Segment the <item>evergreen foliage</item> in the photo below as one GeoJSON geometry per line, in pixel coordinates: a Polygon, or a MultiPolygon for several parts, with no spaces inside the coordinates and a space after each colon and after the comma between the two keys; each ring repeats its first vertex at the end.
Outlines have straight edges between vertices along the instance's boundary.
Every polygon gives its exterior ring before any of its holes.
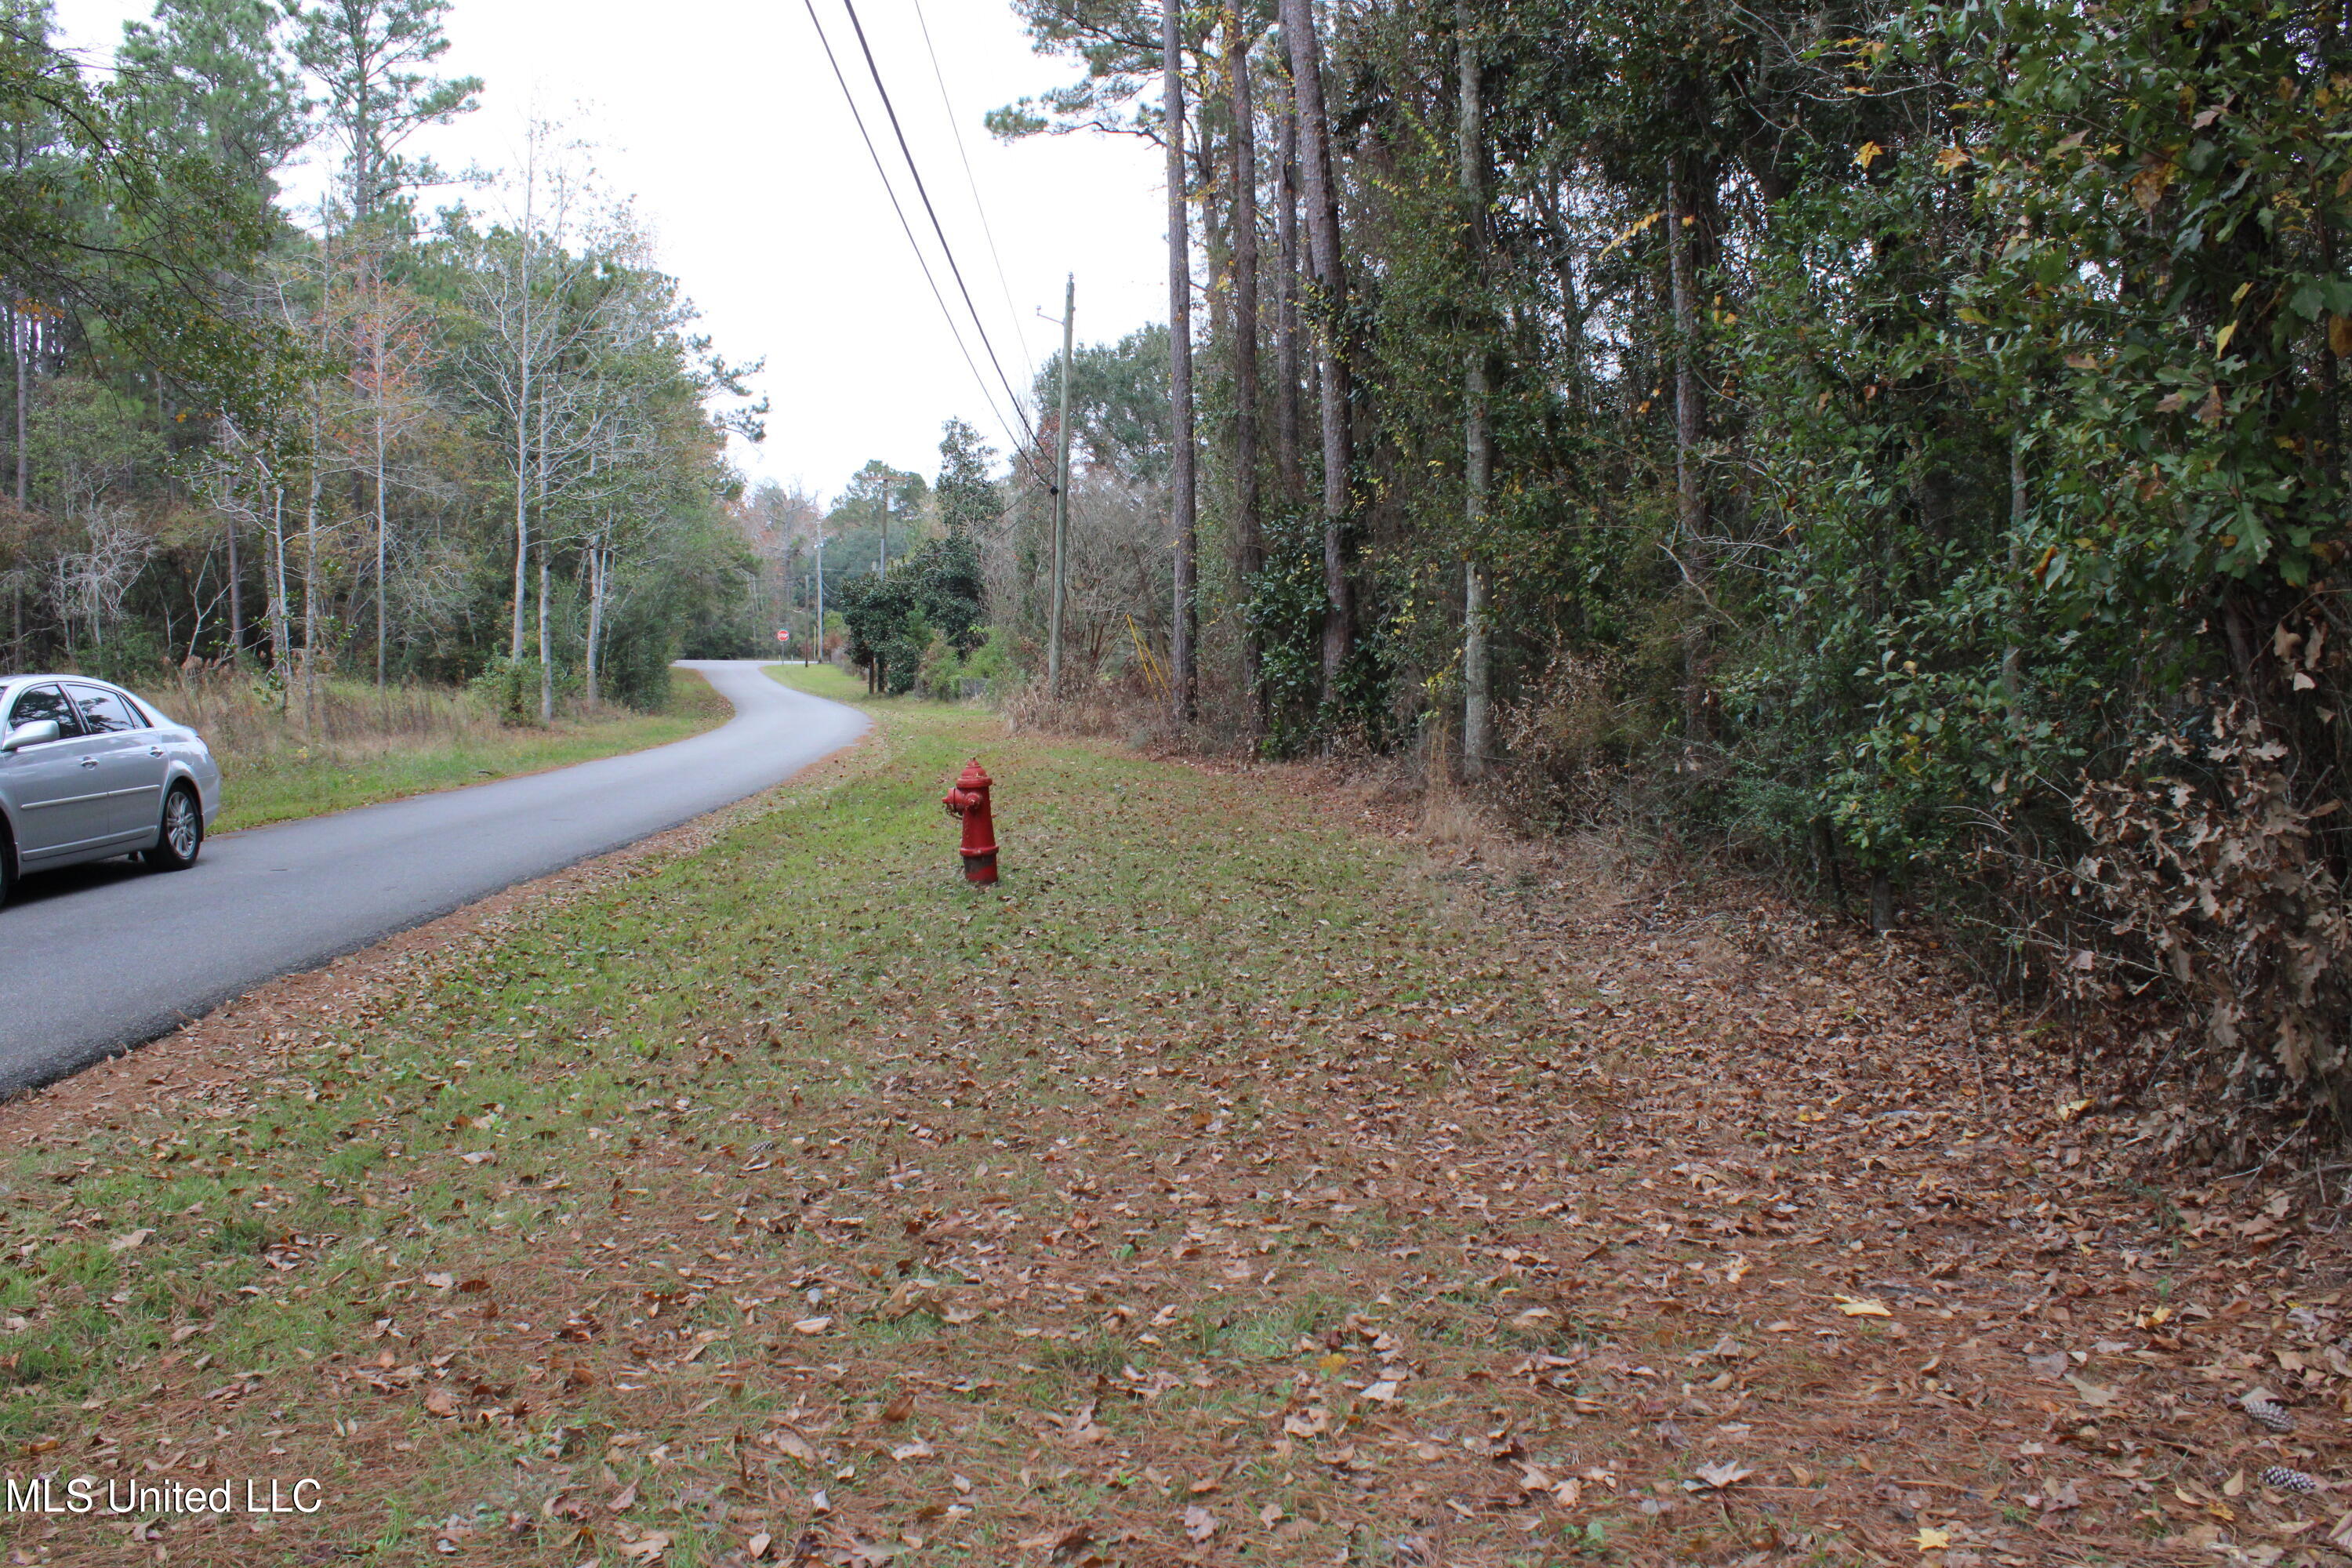
{"type": "MultiPolygon", "coordinates": [[[[1663,832],[1715,834],[1891,922],[1906,904],[1956,922],[2008,979],[2160,1040],[2165,998],[2203,1020],[2216,1086],[2247,1101],[2334,1107],[2352,1086],[2351,955],[2341,894],[2352,857],[2345,790],[2347,436],[2341,360],[2352,353],[2352,286],[2342,241],[2352,189],[2352,56],[2342,4],[1878,0],[1842,9],[1592,0],[1362,0],[1275,8],[1245,3],[1186,8],[1208,404],[1232,398],[1232,59],[1252,73],[1263,294],[1297,302],[1269,320],[1265,405],[1208,416],[1206,530],[1234,533],[1233,421],[1257,419],[1269,507],[1262,572],[1205,579],[1214,710],[1271,751],[1414,742],[1435,772],[1454,767],[1463,719],[1465,563],[1489,584],[1484,623],[1505,796],[1564,826],[1608,802],[1663,832]],[[1313,344],[1324,340],[1349,373],[1342,583],[1317,582],[1313,344]],[[1297,237],[1312,132],[1328,132],[1346,293],[1328,288],[1297,237]],[[1351,700],[1316,689],[1318,637],[1350,621],[1351,700]],[[1482,383],[1494,431],[1492,488],[1472,496],[1465,431],[1482,383]],[[1328,123],[1302,123],[1290,78],[1318,58],[1328,123]]],[[[1138,0],[1017,0],[1040,50],[1077,65],[1078,81],[995,115],[999,134],[1150,128],[1158,11],[1138,0]]]]}

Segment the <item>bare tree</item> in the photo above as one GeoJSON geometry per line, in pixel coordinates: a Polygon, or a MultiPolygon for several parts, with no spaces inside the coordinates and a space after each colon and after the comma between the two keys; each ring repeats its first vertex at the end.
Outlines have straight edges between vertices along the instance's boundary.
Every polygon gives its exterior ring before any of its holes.
{"type": "MultiPolygon", "coordinates": [[[[302,690],[302,734],[311,737],[319,710],[320,640],[323,587],[320,575],[323,542],[321,531],[330,474],[349,444],[340,423],[348,411],[347,386],[326,368],[332,363],[340,279],[334,233],[325,225],[329,215],[321,202],[321,237],[316,254],[315,300],[307,298],[308,287],[295,290],[285,268],[278,273],[275,295],[282,321],[294,340],[315,345],[318,355],[303,380],[304,433],[299,454],[303,467],[302,603],[299,672],[302,690]]],[[[281,506],[276,537],[280,595],[284,594],[285,541],[281,506]]]]}
{"type": "Polygon", "coordinates": [[[388,595],[386,581],[390,560],[390,456],[394,447],[425,424],[432,411],[424,385],[433,352],[421,301],[388,280],[384,265],[388,238],[381,231],[352,229],[344,236],[345,252],[354,274],[341,326],[348,353],[346,377],[356,417],[350,424],[352,468],[368,473],[373,514],[375,682],[380,690],[387,684],[388,595]]]}
{"type": "Polygon", "coordinates": [[[154,549],[153,533],[127,499],[139,474],[161,465],[162,445],[156,435],[104,386],[83,377],[50,379],[29,426],[36,452],[35,493],[53,518],[47,574],[51,596],[70,650],[82,631],[92,647],[104,646],[109,625],[119,618],[128,589],[154,549]]]}
{"type": "MultiPolygon", "coordinates": [[[[658,446],[649,377],[676,361],[646,352],[677,334],[691,312],[647,262],[647,246],[625,210],[587,215],[583,185],[561,163],[547,168],[534,150],[520,222],[482,242],[467,296],[479,330],[459,355],[478,395],[506,434],[499,447],[511,465],[517,546],[510,655],[520,659],[531,579],[537,579],[536,644],[540,666],[539,713],[543,722],[553,716],[554,672],[551,580],[553,552],[566,542],[583,546],[594,629],[590,641],[600,644],[610,595],[618,520],[606,500],[626,483],[628,468],[658,446]],[[583,247],[575,253],[568,242],[577,232],[583,247]]],[[[534,147],[543,149],[550,128],[534,126],[534,147]]]]}
{"type": "Polygon", "coordinates": [[[98,498],[78,508],[74,519],[79,533],[79,548],[59,553],[53,563],[57,601],[68,628],[79,622],[89,628],[90,647],[104,647],[106,626],[120,617],[125,594],[153,550],[153,537],[139,526],[132,508],[119,501],[98,498]]]}
{"type": "Polygon", "coordinates": [[[231,572],[239,570],[234,543],[239,523],[261,531],[265,541],[264,577],[268,585],[264,612],[269,642],[271,668],[283,675],[290,658],[283,524],[285,486],[278,457],[254,431],[226,414],[215,421],[214,441],[194,475],[195,491],[225,520],[231,542],[231,572]]]}
{"type": "Polygon", "coordinates": [[[509,226],[481,239],[472,258],[464,300],[477,328],[459,353],[476,395],[501,427],[512,503],[514,542],[509,658],[519,662],[524,655],[530,581],[533,503],[544,491],[550,456],[545,449],[551,421],[567,413],[570,392],[549,384],[558,363],[576,348],[593,322],[570,305],[583,264],[565,247],[581,195],[579,180],[562,159],[549,163],[555,126],[536,118],[527,126],[523,162],[509,226]]]}

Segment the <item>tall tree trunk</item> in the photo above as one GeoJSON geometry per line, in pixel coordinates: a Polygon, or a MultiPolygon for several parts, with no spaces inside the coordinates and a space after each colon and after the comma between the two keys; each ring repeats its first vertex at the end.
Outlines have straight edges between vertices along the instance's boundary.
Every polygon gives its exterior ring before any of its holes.
{"type": "Polygon", "coordinates": [[[1233,254],[1229,217],[1223,189],[1232,174],[1231,148],[1218,142],[1216,123],[1229,99],[1212,98],[1205,89],[1195,103],[1188,155],[1192,170],[1192,188],[1198,211],[1197,237],[1202,249],[1204,281],[1200,301],[1207,315],[1206,340],[1212,346],[1229,342],[1233,254]]]}
{"type": "MultiPolygon", "coordinates": [[[[36,329],[30,317],[11,305],[8,310],[9,334],[15,375],[14,422],[14,496],[20,515],[29,508],[29,464],[28,414],[31,357],[36,329]]],[[[15,658],[19,662],[25,661],[23,587],[19,581],[12,585],[13,627],[16,634],[15,658]]],[[[25,165],[24,124],[19,120],[12,143],[12,168],[20,177],[25,165]]]]}
{"type": "Polygon", "coordinates": [[[375,518],[375,682],[380,694],[387,682],[388,552],[388,510],[386,495],[387,387],[386,318],[380,276],[374,279],[374,321],[372,325],[374,409],[373,493],[375,518]]]}
{"type": "MultiPolygon", "coordinates": [[[[14,419],[15,500],[20,515],[27,510],[29,476],[27,430],[29,332],[25,317],[12,306],[7,312],[10,342],[15,376],[14,419]]],[[[27,661],[24,647],[24,591],[21,579],[12,573],[12,661],[21,665],[27,661]]]]}
{"type": "Polygon", "coordinates": [[[525,195],[518,265],[520,289],[515,410],[515,510],[516,543],[509,660],[519,662],[523,655],[528,563],[530,558],[529,489],[530,480],[530,417],[537,390],[534,386],[535,348],[532,338],[533,307],[530,279],[533,238],[532,204],[535,194],[535,142],[526,156],[525,195]]]}
{"type": "Polygon", "coordinates": [[[1311,0],[1281,0],[1280,15],[1291,62],[1309,245],[1315,273],[1323,460],[1323,558],[1327,603],[1323,631],[1320,698],[1326,705],[1337,700],[1340,674],[1355,641],[1350,478],[1349,383],[1343,344],[1347,290],[1339,247],[1339,207],[1321,84],[1318,45],[1311,0]]]}
{"type": "Polygon", "coordinates": [[[529,403],[524,402],[520,412],[516,450],[517,475],[515,504],[516,550],[513,574],[511,629],[509,660],[519,662],[523,654],[528,573],[531,543],[528,512],[529,483],[527,436],[523,433],[528,424],[529,403]]]}
{"type": "Polygon", "coordinates": [[[272,483],[271,542],[269,618],[272,642],[272,668],[279,682],[281,716],[289,705],[295,679],[292,664],[290,605],[286,557],[285,491],[282,484],[272,483]]]}
{"type": "MultiPolygon", "coordinates": [[[[304,530],[302,664],[303,708],[302,731],[306,743],[313,741],[318,716],[317,669],[319,576],[318,521],[325,476],[319,463],[324,446],[324,384],[315,382],[310,386],[310,455],[304,530]]],[[[322,363],[332,353],[334,265],[331,231],[323,238],[320,250],[320,349],[322,363]]]]}
{"type": "Polygon", "coordinates": [[[376,598],[375,652],[375,684],[380,693],[387,685],[388,611],[387,595],[388,523],[384,495],[383,457],[379,431],[375,481],[376,539],[375,543],[374,586],[376,598]]]}
{"type": "Polygon", "coordinates": [[[2029,494],[2024,459],[2025,433],[2021,429],[2011,433],[2009,456],[2010,481],[2010,522],[2006,565],[2012,593],[2018,594],[2017,605],[2011,611],[2008,644],[2000,659],[2000,677],[2005,703],[2014,711],[2021,696],[2022,602],[2023,543],[2022,533],[2029,506],[2029,494]]]}
{"type": "MultiPolygon", "coordinates": [[[[1575,406],[1581,410],[1589,405],[1586,369],[1586,311],[1575,274],[1570,248],[1564,242],[1558,247],[1552,273],[1560,299],[1563,371],[1575,406]]],[[[1565,241],[1570,225],[1559,206],[1555,190],[1538,185],[1534,195],[1547,227],[1565,241]]]]}
{"type": "MultiPolygon", "coordinates": [[[[1258,459],[1259,385],[1258,341],[1259,329],[1256,142],[1249,58],[1254,37],[1243,25],[1238,5],[1227,10],[1227,73],[1232,100],[1234,313],[1234,542],[1238,594],[1248,596],[1264,565],[1258,459]]],[[[1255,634],[1245,626],[1243,634],[1244,684],[1255,694],[1259,679],[1259,651],[1255,634]]]]}
{"type": "MultiPolygon", "coordinates": [[[[2316,362],[2321,418],[2320,449],[2325,455],[2322,470],[2333,469],[2338,482],[2352,482],[2352,456],[2345,441],[2339,368],[2331,338],[2329,315],[2324,311],[2315,323],[2318,337],[2316,362]]],[[[2324,84],[2345,67],[2347,0],[2321,0],[2316,7],[2313,88],[2324,89],[2324,84]]],[[[2316,236],[2322,276],[2336,276],[2340,266],[2336,235],[2340,202],[2327,200],[2324,184],[2313,191],[2310,209],[2316,236]]]]}
{"type": "Polygon", "coordinates": [[[1473,341],[1465,354],[1465,580],[1463,773],[1472,780],[1482,776],[1490,751],[1490,673],[1486,577],[1477,555],[1488,502],[1492,470],[1490,361],[1484,296],[1486,162],[1483,138],[1482,65],[1471,31],[1470,0],[1457,0],[1456,14],[1459,82],[1458,158],[1473,291],[1478,297],[1470,314],[1473,341]]]}
{"type": "Polygon", "coordinates": [[[1711,605],[1711,565],[1707,552],[1707,506],[1702,482],[1699,448],[1706,433],[1706,418],[1696,360],[1699,326],[1694,246],[1698,237],[1687,171],[1677,162],[1668,177],[1667,205],[1670,295],[1675,327],[1674,360],[1675,463],[1678,545],[1676,561],[1693,596],[1682,634],[1686,732],[1696,739],[1712,732],[1706,679],[1711,605]]]}
{"type": "Polygon", "coordinates": [[[306,743],[313,740],[317,714],[318,552],[318,516],[322,489],[322,477],[317,468],[315,452],[309,481],[304,530],[304,542],[301,673],[303,702],[302,733],[306,743]]]}
{"type": "Polygon", "coordinates": [[[542,527],[536,552],[538,599],[536,621],[540,686],[540,716],[542,723],[551,721],[552,713],[548,593],[551,579],[550,540],[545,538],[551,458],[546,441],[550,422],[543,383],[539,415],[540,445],[536,456],[536,506],[542,527]]]}
{"type": "Polygon", "coordinates": [[[1298,341],[1300,257],[1298,239],[1298,190],[1296,111],[1294,103],[1286,100],[1281,115],[1276,209],[1277,263],[1276,443],[1277,477],[1286,505],[1295,506],[1305,497],[1301,452],[1301,359],[1298,341]]]}
{"type": "Polygon", "coordinates": [[[1171,702],[1173,721],[1181,726],[1192,718],[1196,691],[1197,581],[1195,502],[1195,461],[1192,375],[1190,247],[1185,156],[1185,106],[1180,40],[1181,5],[1163,5],[1163,100],[1167,159],[1172,469],[1170,499],[1174,536],[1174,598],[1171,637],[1171,702]]]}
{"type": "MultiPolygon", "coordinates": [[[[35,317],[11,307],[9,311],[16,374],[15,421],[15,499],[20,512],[29,504],[29,454],[28,418],[31,363],[38,330],[35,317]]],[[[20,178],[26,163],[23,121],[17,123],[12,147],[12,167],[20,178]]]]}
{"type": "Polygon", "coordinates": [[[11,342],[14,346],[16,385],[15,406],[15,465],[14,488],[16,503],[21,511],[29,506],[29,452],[28,420],[31,358],[34,349],[35,327],[29,318],[11,309],[11,342]]]}
{"type": "Polygon", "coordinates": [[[244,641],[244,612],[239,551],[238,531],[235,518],[224,512],[224,520],[227,553],[229,614],[230,620],[228,661],[232,667],[241,662],[244,641]]]}
{"type": "MultiPolygon", "coordinates": [[[[600,538],[592,544],[588,563],[591,579],[591,594],[583,663],[586,706],[593,711],[601,707],[600,671],[600,645],[603,633],[604,607],[608,568],[605,543],[600,538]]],[[[787,577],[784,586],[787,598],[786,619],[790,619],[790,583],[787,577]]]]}
{"type": "Polygon", "coordinates": [[[552,674],[549,612],[550,567],[546,550],[543,545],[539,553],[538,571],[537,637],[540,668],[540,689],[539,712],[541,723],[552,722],[552,674]]]}

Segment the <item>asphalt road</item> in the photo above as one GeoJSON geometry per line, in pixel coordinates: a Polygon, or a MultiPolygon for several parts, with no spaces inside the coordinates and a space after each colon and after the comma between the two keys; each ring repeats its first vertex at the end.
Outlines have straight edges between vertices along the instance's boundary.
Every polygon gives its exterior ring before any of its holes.
{"type": "Polygon", "coordinates": [[[49,1081],[164,1034],[267,980],[310,968],[516,884],[626,845],[770,787],[858,736],[868,721],[854,710],[781,687],[754,661],[690,661],[738,710],[725,726],[682,742],[625,756],[221,837],[206,843],[198,865],[184,874],[151,874],[121,859],[28,877],[0,917],[0,1098],[49,1081]]]}

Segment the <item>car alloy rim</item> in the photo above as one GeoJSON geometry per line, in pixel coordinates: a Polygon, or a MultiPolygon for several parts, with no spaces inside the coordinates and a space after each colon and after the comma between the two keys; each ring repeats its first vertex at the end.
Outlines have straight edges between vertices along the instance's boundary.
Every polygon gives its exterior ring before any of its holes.
{"type": "Polygon", "coordinates": [[[172,850],[180,859],[193,856],[196,847],[198,831],[195,816],[184,793],[174,793],[167,808],[165,834],[172,850]]]}

